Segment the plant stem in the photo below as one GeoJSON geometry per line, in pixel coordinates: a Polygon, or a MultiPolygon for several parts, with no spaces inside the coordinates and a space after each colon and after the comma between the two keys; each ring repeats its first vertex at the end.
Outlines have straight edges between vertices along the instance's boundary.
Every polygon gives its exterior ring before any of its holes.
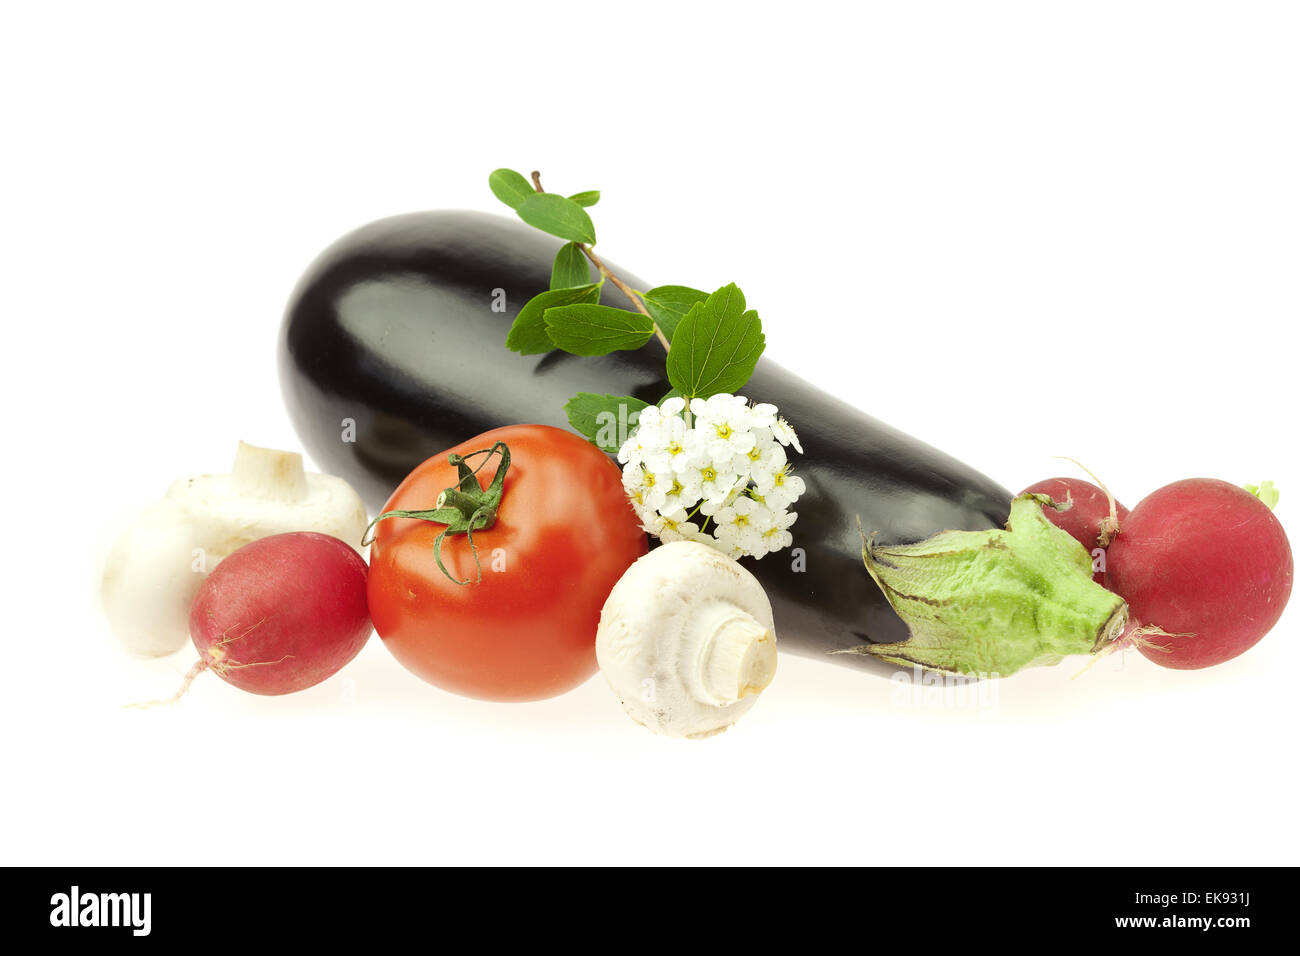
{"type": "Polygon", "coordinates": [[[608,269],[601,259],[596,256],[584,243],[577,246],[598,270],[602,276],[612,282],[625,296],[639,312],[651,319],[653,330],[666,352],[670,349],[670,343],[641,300],[640,294],[608,269]]]}
{"type": "MultiPolygon", "coordinates": [[[[654,333],[666,351],[670,349],[670,342],[641,300],[640,294],[611,272],[599,257],[584,243],[574,243],[577,247],[598,271],[603,278],[607,279],[618,288],[637,310],[651,320],[654,333]]],[[[541,184],[540,171],[534,170],[531,176],[536,191],[540,193],[545,192],[541,184]]]]}

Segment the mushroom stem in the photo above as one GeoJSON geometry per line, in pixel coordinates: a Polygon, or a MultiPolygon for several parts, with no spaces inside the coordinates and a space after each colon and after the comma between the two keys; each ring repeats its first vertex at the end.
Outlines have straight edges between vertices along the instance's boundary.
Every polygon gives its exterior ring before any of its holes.
{"type": "Polygon", "coordinates": [[[233,483],[240,494],[267,500],[287,502],[296,502],[305,499],[308,493],[307,482],[302,457],[299,453],[263,448],[240,441],[232,470],[233,483]]]}
{"type": "Polygon", "coordinates": [[[775,634],[743,609],[730,601],[714,601],[701,608],[691,623],[691,633],[687,644],[695,644],[698,666],[692,682],[699,700],[720,705],[737,701],[746,696],[759,693],[769,685],[775,673],[776,661],[775,634]]]}

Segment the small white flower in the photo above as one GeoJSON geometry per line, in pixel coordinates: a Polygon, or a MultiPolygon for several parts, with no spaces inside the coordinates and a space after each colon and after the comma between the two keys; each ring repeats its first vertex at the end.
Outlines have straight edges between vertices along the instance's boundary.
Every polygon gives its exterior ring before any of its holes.
{"type": "Polygon", "coordinates": [[[755,482],[756,491],[772,509],[778,511],[784,510],[796,501],[806,490],[805,481],[792,473],[788,464],[781,469],[755,482]]]}
{"type": "Polygon", "coordinates": [[[756,557],[761,558],[764,553],[770,553],[778,551],[790,546],[793,542],[792,536],[788,529],[793,525],[798,516],[796,512],[783,512],[774,516],[773,524],[761,533],[762,550],[756,553],[756,557]]]}
{"type": "Polygon", "coordinates": [[[638,446],[634,432],[623,444],[620,448],[617,454],[617,459],[621,465],[627,465],[634,462],[634,458],[636,464],[640,464],[640,457],[635,453],[638,446]]]}
{"type": "Polygon", "coordinates": [[[670,473],[652,471],[642,465],[631,466],[624,472],[623,481],[625,489],[634,502],[651,511],[657,511],[661,509],[673,487],[673,479],[670,473]]]}
{"type": "Polygon", "coordinates": [[[707,400],[695,399],[691,401],[690,407],[697,420],[697,427],[714,430],[720,438],[725,439],[733,432],[749,432],[753,423],[749,407],[744,397],[725,394],[713,395],[707,400]]]}
{"type": "Polygon", "coordinates": [[[664,419],[655,426],[654,445],[645,451],[643,461],[647,467],[657,472],[681,472],[688,467],[689,461],[686,443],[687,427],[681,418],[674,417],[664,419]]]}
{"type": "Polygon", "coordinates": [[[709,422],[725,420],[739,416],[748,416],[749,408],[747,400],[742,396],[720,393],[706,399],[696,398],[691,400],[690,409],[696,417],[709,422]]]}
{"type": "Polygon", "coordinates": [[[660,407],[660,413],[665,418],[676,417],[680,417],[687,407],[686,399],[680,396],[675,396],[664,401],[660,407]]]}
{"type": "Polygon", "coordinates": [[[693,475],[689,473],[671,475],[669,488],[666,492],[664,502],[661,510],[665,513],[678,510],[692,510],[700,501],[702,496],[700,488],[693,475]]]}
{"type": "Polygon", "coordinates": [[[786,467],[787,457],[784,447],[772,438],[770,434],[760,438],[753,448],[746,454],[748,476],[757,484],[770,483],[774,476],[786,467]]]}
{"type": "Polygon", "coordinates": [[[753,421],[756,426],[770,429],[776,422],[777,418],[777,407],[769,403],[756,403],[750,410],[753,421]]]}
{"type": "Polygon", "coordinates": [[[618,460],[625,465],[639,465],[649,455],[656,451],[659,440],[658,423],[654,423],[643,426],[639,424],[619,449],[618,460]]]}
{"type": "Polygon", "coordinates": [[[803,451],[796,434],[794,430],[784,419],[778,418],[775,423],[771,426],[774,437],[783,445],[792,445],[801,455],[803,451]]]}
{"type": "Polygon", "coordinates": [[[749,468],[747,456],[755,445],[755,438],[752,432],[730,430],[727,437],[718,437],[710,441],[707,447],[709,457],[715,462],[738,474],[747,473],[749,468]]]}
{"type": "Polygon", "coordinates": [[[773,515],[763,504],[747,496],[739,496],[730,504],[719,509],[713,517],[716,527],[715,536],[724,543],[734,543],[749,553],[755,553],[762,534],[773,523],[773,515]]]}
{"type": "Polygon", "coordinates": [[[655,427],[660,423],[662,416],[661,408],[653,405],[649,405],[638,412],[638,428],[643,427],[655,427]]]}
{"type": "Polygon", "coordinates": [[[735,471],[729,470],[730,462],[716,463],[711,460],[707,460],[694,468],[691,477],[699,482],[701,496],[708,505],[719,505],[725,502],[739,480],[739,476],[735,471]]]}
{"type": "Polygon", "coordinates": [[[664,543],[680,540],[696,540],[700,530],[698,525],[692,522],[684,509],[676,509],[662,513],[654,513],[649,520],[642,522],[644,530],[660,538],[664,543]]]}

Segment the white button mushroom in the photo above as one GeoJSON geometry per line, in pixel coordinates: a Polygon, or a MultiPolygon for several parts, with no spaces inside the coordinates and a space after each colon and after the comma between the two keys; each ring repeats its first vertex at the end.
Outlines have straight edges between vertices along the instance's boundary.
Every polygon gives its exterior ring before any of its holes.
{"type": "Polygon", "coordinates": [[[758,581],[738,563],[707,545],[681,541],[662,545],[632,564],[611,592],[603,608],[595,645],[601,671],[631,717],[655,732],[671,736],[697,738],[722,732],[749,710],[773,678],[776,665],[776,641],[770,602],[758,581]]]}
{"type": "Polygon", "coordinates": [[[368,519],[359,495],[342,478],[305,472],[300,454],[257,447],[240,442],[231,475],[207,475],[177,480],[162,500],[144,512],[116,541],[105,564],[100,596],[110,627],[128,649],[145,657],[171,654],[187,643],[190,606],[203,580],[219,561],[246,543],[275,534],[296,531],[314,531],[338,537],[359,550],[368,519]]]}

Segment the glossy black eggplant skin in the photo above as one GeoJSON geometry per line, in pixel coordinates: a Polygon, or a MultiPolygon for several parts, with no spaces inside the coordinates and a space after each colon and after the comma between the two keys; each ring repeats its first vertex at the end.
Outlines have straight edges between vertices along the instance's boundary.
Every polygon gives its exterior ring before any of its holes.
{"type": "MultiPolygon", "coordinates": [[[[547,288],[553,255],[561,244],[513,220],[475,212],[441,211],[403,215],[372,223],[340,239],[313,263],[292,294],[279,338],[281,386],[295,427],[319,467],[351,481],[375,514],[407,473],[431,455],[489,429],[521,421],[567,427],[562,405],[577,391],[632,395],[654,403],[667,391],[663,350],[654,339],[643,350],[592,358],[560,353],[520,357],[503,344],[518,309],[534,294],[547,288]]],[[[793,551],[743,561],[762,582],[772,600],[781,648],[818,656],[864,644],[904,640],[908,632],[864,570],[857,521],[881,543],[913,542],[945,529],[982,529],[1005,524],[1012,494],[979,473],[828,395],[764,358],[743,393],[754,400],[774,403],[798,431],[805,454],[791,456],[808,489],[798,502],[793,551]]],[[[879,670],[884,666],[862,655],[835,655],[832,661],[879,670]]],[[[607,285],[603,302],[626,308],[620,292],[607,285]]],[[[650,285],[620,271],[637,289],[650,285]]]]}

